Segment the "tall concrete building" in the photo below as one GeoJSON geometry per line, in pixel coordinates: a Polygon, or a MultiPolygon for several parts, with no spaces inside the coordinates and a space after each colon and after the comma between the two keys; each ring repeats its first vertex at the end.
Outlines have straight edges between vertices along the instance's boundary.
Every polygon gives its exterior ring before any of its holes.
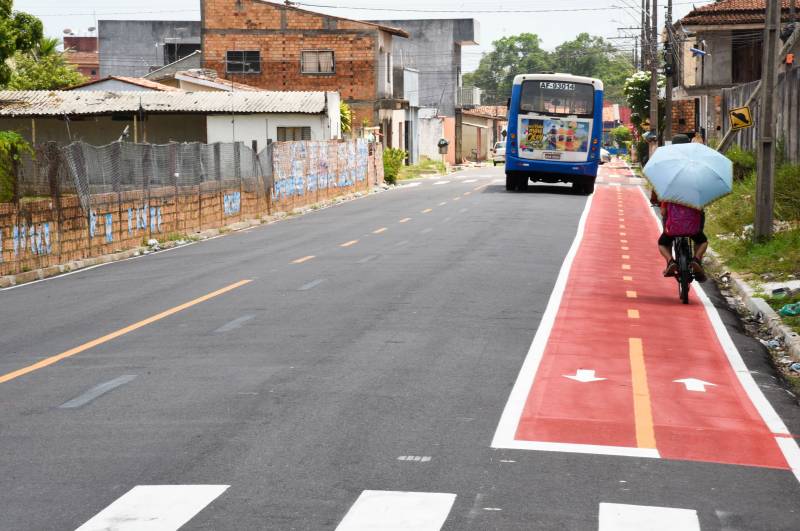
{"type": "Polygon", "coordinates": [[[464,98],[461,84],[462,66],[462,46],[479,45],[479,22],[474,19],[430,19],[426,20],[389,20],[373,21],[379,24],[402,29],[409,34],[409,39],[395,39],[392,43],[392,52],[397,66],[412,68],[419,72],[419,107],[424,108],[434,108],[439,116],[455,116],[456,108],[481,104],[471,98],[464,98]]]}
{"type": "Polygon", "coordinates": [[[141,77],[152,71],[190,55],[201,48],[201,21],[110,20],[100,20],[98,26],[100,77],[116,76],[141,77]]]}

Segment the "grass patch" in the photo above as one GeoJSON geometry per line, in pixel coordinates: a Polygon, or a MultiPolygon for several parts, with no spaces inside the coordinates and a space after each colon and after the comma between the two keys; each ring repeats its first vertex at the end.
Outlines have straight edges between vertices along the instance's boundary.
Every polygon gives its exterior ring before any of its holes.
{"type": "MultiPolygon", "coordinates": [[[[791,275],[800,276],[800,184],[800,166],[784,165],[776,171],[775,194],[775,216],[779,230],[770,241],[759,243],[752,242],[752,227],[755,209],[755,173],[751,172],[742,178],[734,181],[733,192],[708,208],[706,230],[713,248],[718,252],[729,267],[741,273],[768,274],[773,276],[772,280],[787,280],[791,275]]],[[[746,157],[741,153],[735,153],[738,160],[746,157]]]]}
{"type": "MultiPolygon", "coordinates": [[[[800,294],[798,294],[793,296],[780,298],[774,297],[768,295],[764,297],[766,301],[776,312],[788,304],[793,304],[800,303],[800,294]]],[[[800,316],[785,316],[781,315],[781,319],[783,323],[792,328],[796,332],[800,333],[800,316]]]]}
{"type": "Polygon", "coordinates": [[[712,247],[721,255],[723,260],[731,269],[743,273],[751,273],[759,275],[771,274],[774,280],[787,280],[800,274],[800,228],[778,233],[769,242],[755,244],[750,239],[734,238],[725,237],[723,240],[719,235],[709,234],[712,247]]]}
{"type": "Polygon", "coordinates": [[[399,170],[398,180],[405,180],[418,178],[421,174],[432,174],[430,173],[442,174],[446,174],[446,166],[441,160],[434,160],[426,157],[422,157],[419,163],[408,166],[404,166],[399,170]]]}

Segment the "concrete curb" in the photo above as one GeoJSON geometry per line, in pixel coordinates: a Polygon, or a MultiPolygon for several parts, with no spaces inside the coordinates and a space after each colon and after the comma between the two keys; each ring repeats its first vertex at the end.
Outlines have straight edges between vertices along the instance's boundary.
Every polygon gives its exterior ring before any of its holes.
{"type": "MultiPolygon", "coordinates": [[[[786,351],[795,361],[800,361],[800,336],[789,327],[784,324],[779,314],[769,306],[765,299],[755,296],[756,291],[739,275],[734,272],[730,272],[730,281],[729,285],[735,293],[741,297],[748,310],[755,315],[761,315],[764,323],[772,335],[783,339],[786,351]]],[[[706,255],[707,262],[718,271],[723,271],[725,267],[724,263],[716,253],[709,249],[706,255]]]]}
{"type": "MultiPolygon", "coordinates": [[[[82,259],[12,275],[0,276],[0,289],[3,289],[68,273],[78,270],[113,262],[121,261],[144,255],[157,253],[158,251],[146,246],[142,246],[110,254],[82,259]]],[[[297,215],[301,215],[340,204],[376,193],[389,190],[381,186],[371,188],[368,192],[360,191],[322,201],[318,204],[295,209],[291,212],[276,212],[271,215],[265,215],[257,219],[249,219],[234,223],[218,229],[209,229],[188,235],[189,242],[208,240],[228,233],[244,230],[264,224],[271,224],[297,215]]],[[[180,246],[177,241],[159,242],[159,250],[165,250],[180,246]]]]}

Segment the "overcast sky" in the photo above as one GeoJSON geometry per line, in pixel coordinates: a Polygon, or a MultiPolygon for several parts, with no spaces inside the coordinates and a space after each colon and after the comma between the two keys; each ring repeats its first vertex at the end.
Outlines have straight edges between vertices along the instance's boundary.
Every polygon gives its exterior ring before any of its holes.
{"type": "MultiPolygon", "coordinates": [[[[640,0],[412,0],[385,2],[370,0],[304,0],[306,4],[343,6],[339,8],[301,7],[355,19],[450,18],[476,18],[480,25],[480,45],[463,48],[464,70],[469,71],[476,67],[482,53],[490,49],[492,41],[504,36],[527,32],[536,33],[543,39],[544,47],[550,49],[582,32],[608,37],[636,34],[638,30],[620,32],[617,28],[638,27],[640,0]],[[396,7],[399,3],[404,11],[389,11],[388,5],[396,7]]],[[[199,0],[69,0],[15,0],[13,8],[34,14],[43,20],[48,36],[61,36],[64,29],[69,28],[76,34],[88,35],[88,28],[96,25],[96,20],[115,19],[200,20],[199,0]]],[[[701,5],[708,3],[703,1],[674,0],[674,18],[679,18],[692,10],[692,4],[701,5]]],[[[631,48],[633,40],[613,40],[626,50],[631,48]]],[[[659,23],[663,25],[664,11],[659,8],[659,23]]],[[[660,0],[659,5],[666,5],[666,0],[660,0]]]]}

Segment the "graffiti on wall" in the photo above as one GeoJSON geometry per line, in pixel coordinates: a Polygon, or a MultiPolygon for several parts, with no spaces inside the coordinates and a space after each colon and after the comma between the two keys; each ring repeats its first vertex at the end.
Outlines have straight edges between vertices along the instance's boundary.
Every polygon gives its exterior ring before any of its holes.
{"type": "Polygon", "coordinates": [[[343,142],[335,141],[311,141],[279,143],[275,146],[273,163],[274,173],[273,199],[279,200],[294,196],[301,196],[307,193],[332,188],[353,186],[356,182],[364,182],[368,179],[369,156],[369,147],[365,138],[352,141],[343,142]]]}
{"type": "Polygon", "coordinates": [[[135,235],[140,230],[147,230],[149,224],[150,233],[158,232],[162,232],[162,208],[149,206],[146,202],[142,207],[128,208],[127,217],[128,235],[135,235]]]}
{"type": "Polygon", "coordinates": [[[234,192],[230,194],[225,194],[223,197],[223,208],[225,216],[229,216],[238,214],[241,210],[241,192],[234,192]]]}
{"type": "Polygon", "coordinates": [[[51,254],[52,250],[50,230],[50,224],[46,222],[38,225],[15,225],[12,230],[13,250],[16,258],[29,252],[34,255],[47,255],[51,254]]]}

